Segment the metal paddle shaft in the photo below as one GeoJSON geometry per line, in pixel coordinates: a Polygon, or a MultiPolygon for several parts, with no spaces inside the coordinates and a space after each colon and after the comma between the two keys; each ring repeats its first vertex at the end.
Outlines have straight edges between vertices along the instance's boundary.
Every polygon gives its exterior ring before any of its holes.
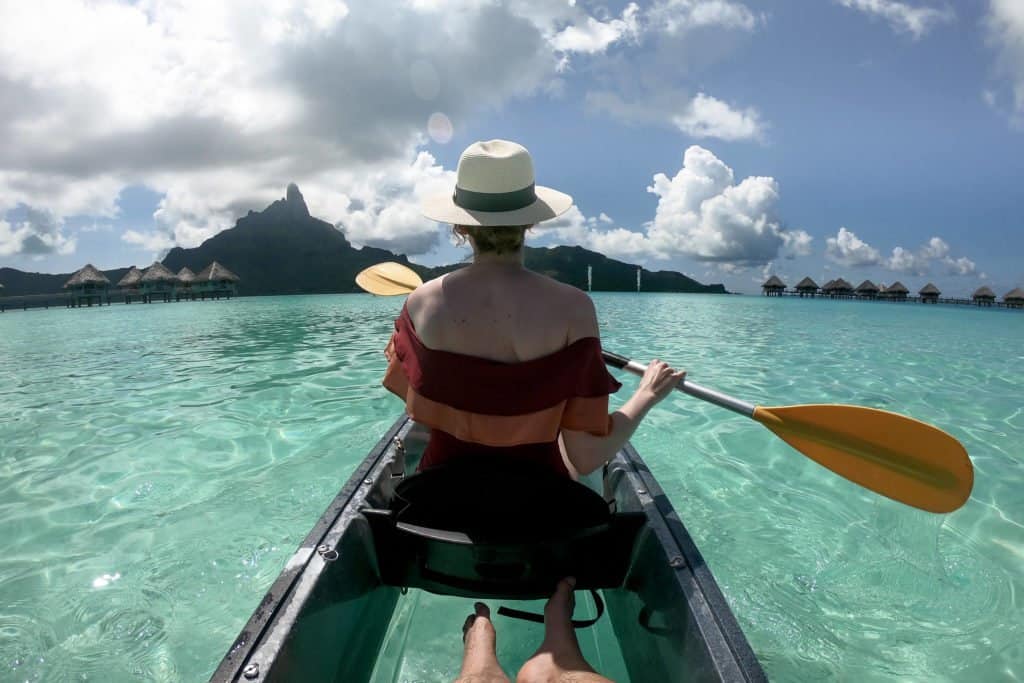
{"type": "MultiPolygon", "coordinates": [[[[700,399],[727,409],[747,417],[753,417],[756,407],[755,405],[732,397],[725,394],[689,381],[684,376],[676,388],[681,391],[700,399]]],[[[602,354],[605,361],[610,366],[627,371],[641,377],[646,372],[646,366],[620,355],[604,350],[602,354]]]]}

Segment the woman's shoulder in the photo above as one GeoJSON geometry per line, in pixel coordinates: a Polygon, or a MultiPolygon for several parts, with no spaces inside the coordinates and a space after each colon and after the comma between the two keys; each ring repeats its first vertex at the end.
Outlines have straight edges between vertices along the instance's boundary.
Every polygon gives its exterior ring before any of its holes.
{"type": "Polygon", "coordinates": [[[405,303],[405,307],[410,316],[417,317],[423,313],[437,307],[441,303],[441,299],[443,291],[441,285],[444,275],[426,282],[418,287],[412,292],[408,296],[405,303]]]}
{"type": "Polygon", "coordinates": [[[543,297],[546,306],[550,307],[554,314],[568,323],[568,343],[587,337],[597,337],[599,333],[595,308],[592,300],[586,292],[572,285],[560,282],[542,274],[535,274],[540,278],[541,286],[544,290],[543,297]]]}

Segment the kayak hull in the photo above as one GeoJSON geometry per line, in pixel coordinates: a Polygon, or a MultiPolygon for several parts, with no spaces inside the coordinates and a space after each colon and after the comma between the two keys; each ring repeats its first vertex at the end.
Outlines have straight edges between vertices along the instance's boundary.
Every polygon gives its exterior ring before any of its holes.
{"type": "MultiPolygon", "coordinates": [[[[477,582],[465,585],[442,578],[435,586],[415,572],[394,570],[415,562],[396,558],[385,549],[393,542],[382,540],[380,511],[388,509],[407,473],[413,473],[427,436],[427,430],[405,418],[398,420],[361,463],[282,571],[212,676],[210,681],[368,681],[373,673],[401,593],[408,584],[441,594],[525,599],[549,593],[554,580],[530,585],[518,593],[508,572],[476,573],[477,582]]],[[[608,569],[589,577],[591,586],[599,587],[631,681],[764,681],[765,675],[706,564],[671,504],[635,450],[629,444],[604,468],[602,494],[613,512],[612,523],[622,526],[607,547],[589,550],[584,537],[581,553],[605,551],[607,563],[583,557],[582,565],[605,564],[608,569]]],[[[559,576],[564,566],[531,559],[544,555],[530,550],[528,565],[547,577],[559,576]]],[[[469,542],[474,558],[495,556],[469,542]]],[[[467,562],[452,554],[452,565],[467,562]]]]}

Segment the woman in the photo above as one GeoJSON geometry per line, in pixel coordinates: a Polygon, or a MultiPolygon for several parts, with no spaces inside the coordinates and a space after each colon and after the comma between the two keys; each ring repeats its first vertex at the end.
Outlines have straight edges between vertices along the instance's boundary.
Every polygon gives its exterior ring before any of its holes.
{"type": "MultiPolygon", "coordinates": [[[[608,396],[620,387],[603,366],[595,307],[585,292],[524,268],[524,233],[535,224],[557,217],[573,206],[571,196],[535,184],[532,161],[526,149],[513,142],[493,140],[471,144],[460,157],[454,194],[427,199],[422,212],[431,219],[452,224],[456,237],[470,243],[475,257],[470,265],[424,284],[409,296],[387,351],[389,363],[384,385],[406,401],[407,413],[432,430],[420,467],[428,467],[462,458],[499,457],[531,462],[572,477],[596,471],[624,445],[648,411],[685,376],[658,360],[651,362],[634,395],[618,410],[608,415],[608,396]]],[[[518,680],[558,680],[563,673],[575,672],[581,681],[605,681],[584,662],[570,624],[572,579],[561,581],[545,610],[545,642],[519,673],[518,680]]],[[[479,603],[467,623],[462,677],[466,680],[505,680],[494,654],[494,632],[485,606],[479,603]]]]}

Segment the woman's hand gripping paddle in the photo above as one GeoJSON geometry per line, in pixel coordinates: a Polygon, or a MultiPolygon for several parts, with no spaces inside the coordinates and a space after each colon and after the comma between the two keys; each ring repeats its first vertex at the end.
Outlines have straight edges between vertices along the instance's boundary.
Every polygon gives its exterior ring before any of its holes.
{"type": "MultiPolygon", "coordinates": [[[[973,488],[973,468],[965,449],[954,437],[931,425],[891,412],[857,406],[832,404],[773,407],[756,406],[694,383],[684,378],[677,389],[697,398],[723,407],[760,422],[799,452],[850,481],[890,498],[914,507],[936,513],[950,512],[962,506],[973,488]]],[[[368,292],[381,295],[408,294],[422,284],[420,276],[406,266],[391,261],[366,268],[356,278],[357,284],[368,292]]],[[[614,353],[603,352],[606,364],[641,376],[645,370],[644,365],[614,353]]]]}

